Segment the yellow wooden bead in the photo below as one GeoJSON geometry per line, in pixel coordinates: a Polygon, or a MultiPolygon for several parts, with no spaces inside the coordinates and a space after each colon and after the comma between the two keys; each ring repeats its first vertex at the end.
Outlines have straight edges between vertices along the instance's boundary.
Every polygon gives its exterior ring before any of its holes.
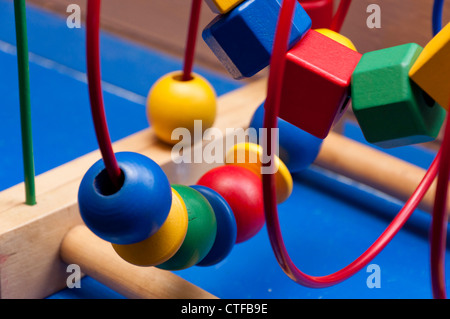
{"type": "Polygon", "coordinates": [[[143,241],[134,244],[124,245],[112,244],[112,246],[119,256],[130,263],[139,266],[155,266],[161,264],[174,256],[182,244],[186,235],[188,226],[188,212],[183,200],[179,194],[172,187],[172,204],[170,212],[165,222],[159,230],[154,235],[143,241]]]}
{"type": "Polygon", "coordinates": [[[223,14],[227,13],[244,1],[245,0],[205,0],[205,1],[212,11],[219,14],[223,14]]]}
{"type": "Polygon", "coordinates": [[[182,72],[172,72],[159,79],[152,87],[149,94],[147,102],[147,113],[150,124],[158,138],[167,143],[173,145],[184,139],[179,136],[172,137],[172,132],[178,128],[186,128],[189,132],[192,139],[194,136],[194,124],[197,120],[201,121],[202,133],[213,125],[215,120],[217,104],[217,99],[215,91],[208,81],[198,74],[192,74],[192,79],[187,81],[182,81],[182,72]]]}
{"type": "Polygon", "coordinates": [[[357,51],[356,47],[355,46],[351,40],[341,34],[329,29],[323,28],[319,29],[314,30],[328,37],[345,46],[355,51],[357,51]]]}
{"type": "Polygon", "coordinates": [[[426,45],[416,61],[413,65],[409,72],[410,78],[433,99],[440,105],[448,111],[450,100],[450,22],[426,45]]]}
{"type": "MultiPolygon", "coordinates": [[[[262,178],[262,173],[261,169],[262,165],[262,160],[263,149],[260,145],[252,143],[240,143],[235,145],[227,151],[225,158],[225,163],[229,165],[235,165],[243,167],[253,172],[262,178]]],[[[277,198],[277,202],[281,203],[288,199],[292,192],[293,188],[293,179],[288,169],[281,159],[277,156],[275,156],[275,167],[276,171],[275,175],[277,198]]]]}

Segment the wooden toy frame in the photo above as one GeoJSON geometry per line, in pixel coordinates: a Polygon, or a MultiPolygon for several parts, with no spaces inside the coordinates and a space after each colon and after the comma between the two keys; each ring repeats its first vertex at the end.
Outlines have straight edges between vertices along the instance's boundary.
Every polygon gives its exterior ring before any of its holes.
{"type": "MultiPolygon", "coordinates": [[[[172,273],[152,267],[146,268],[130,265],[115,254],[111,246],[94,235],[84,226],[78,211],[77,194],[80,182],[87,169],[101,157],[97,150],[41,175],[36,180],[38,205],[32,206],[25,205],[23,197],[24,184],[20,184],[0,193],[0,197],[5,199],[0,205],[0,299],[15,299],[44,298],[66,287],[67,273],[67,264],[78,264],[83,272],[129,298],[216,298],[209,293],[191,284],[172,273]]],[[[324,142],[321,152],[314,164],[368,185],[403,200],[407,199],[423,177],[425,170],[376,150],[345,138],[334,132],[324,142]],[[341,152],[344,146],[348,152],[341,152]]],[[[164,170],[172,183],[190,184],[196,181],[202,174],[211,169],[214,164],[176,164],[172,161],[171,148],[158,142],[151,128],[130,136],[114,144],[114,151],[134,151],[152,157],[164,170]]],[[[219,98],[216,126],[225,135],[226,128],[245,128],[254,111],[265,99],[267,87],[266,79],[261,79],[219,98]]],[[[421,203],[421,209],[430,212],[433,206],[435,187],[434,183],[421,203]]]]}

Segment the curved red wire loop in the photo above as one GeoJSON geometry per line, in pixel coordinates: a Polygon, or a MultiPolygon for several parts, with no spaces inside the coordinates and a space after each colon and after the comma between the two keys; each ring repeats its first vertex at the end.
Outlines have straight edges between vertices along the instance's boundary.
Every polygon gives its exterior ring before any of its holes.
{"type": "Polygon", "coordinates": [[[437,184],[436,189],[435,201],[432,216],[432,221],[430,235],[430,265],[431,278],[433,297],[436,299],[446,299],[445,259],[447,228],[448,219],[447,210],[447,203],[448,185],[450,174],[450,123],[447,122],[445,128],[443,140],[441,146],[442,155],[437,184]]]}
{"type": "MultiPolygon", "coordinates": [[[[334,273],[324,276],[309,276],[298,269],[291,259],[284,244],[278,217],[274,174],[263,174],[264,205],[268,234],[276,259],[285,273],[294,281],[305,286],[313,288],[325,288],[340,283],[355,274],[371,261],[390,241],[395,236],[415,210],[435,178],[439,167],[441,152],[439,152],[416,190],[392,222],[380,236],[365,252],[349,265],[334,273]]],[[[269,77],[267,98],[265,103],[264,128],[266,133],[277,127],[282,82],[284,70],[285,58],[288,46],[288,41],[295,4],[296,0],[284,0],[282,6],[278,23],[278,28],[276,33],[269,77]]],[[[274,160],[272,139],[265,136],[266,154],[270,160],[262,165],[270,167],[270,163],[274,160]]]]}
{"type": "Polygon", "coordinates": [[[109,178],[116,188],[120,188],[121,184],[122,173],[115,156],[112,146],[105,114],[101,78],[99,37],[100,31],[100,22],[101,0],[89,0],[87,4],[86,39],[87,67],[87,77],[91,106],[91,110],[98,143],[109,178]]]}

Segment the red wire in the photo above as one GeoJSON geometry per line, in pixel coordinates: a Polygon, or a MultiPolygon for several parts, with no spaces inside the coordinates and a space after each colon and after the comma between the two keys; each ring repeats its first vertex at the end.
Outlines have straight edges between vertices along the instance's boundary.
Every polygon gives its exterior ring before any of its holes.
{"type": "Polygon", "coordinates": [[[188,81],[192,79],[191,73],[193,68],[198,29],[200,17],[201,10],[202,0],[193,0],[192,3],[191,13],[188,34],[184,60],[183,76],[182,79],[184,81],[188,81]]]}
{"type": "Polygon", "coordinates": [[[117,162],[115,155],[113,151],[105,114],[102,91],[100,63],[100,51],[99,44],[101,0],[89,0],[87,4],[86,39],[87,65],[87,75],[92,115],[98,142],[105,166],[112,183],[119,189],[121,182],[121,170],[117,162]]]}
{"type": "Polygon", "coordinates": [[[351,0],[341,0],[340,4],[333,18],[330,28],[331,30],[339,33],[341,29],[347,15],[349,8],[351,4],[351,0]]]}
{"type": "MultiPolygon", "coordinates": [[[[279,223],[276,198],[274,174],[263,174],[264,207],[269,237],[276,259],[285,273],[296,282],[305,286],[313,288],[324,288],[340,283],[355,274],[371,261],[394,237],[412,214],[435,179],[439,166],[441,152],[439,151],[429,169],[415,191],[391,223],[375,242],[360,256],[347,266],[332,274],[324,276],[310,276],[300,271],[292,261],[285,247],[279,223]]],[[[277,127],[282,81],[284,70],[284,63],[294,6],[296,0],[284,0],[280,14],[271,63],[268,86],[268,92],[265,107],[264,126],[266,133],[277,127]]],[[[266,137],[267,153],[271,160],[263,165],[269,166],[274,159],[272,152],[272,140],[266,137]]]]}
{"type": "Polygon", "coordinates": [[[430,240],[430,246],[431,278],[433,296],[437,299],[446,299],[445,261],[446,239],[448,218],[446,206],[447,207],[448,182],[450,175],[450,123],[447,122],[446,125],[443,140],[441,145],[442,157],[440,166],[435,197],[435,202],[433,210],[430,240]]]}

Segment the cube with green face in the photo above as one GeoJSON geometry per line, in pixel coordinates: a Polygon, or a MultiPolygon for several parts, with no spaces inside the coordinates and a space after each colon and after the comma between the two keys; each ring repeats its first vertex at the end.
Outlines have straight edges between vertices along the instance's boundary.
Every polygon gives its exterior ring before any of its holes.
{"type": "Polygon", "coordinates": [[[352,78],[351,93],[354,113],[367,141],[384,148],[389,148],[427,142],[434,140],[438,134],[445,118],[445,110],[433,100],[409,78],[408,72],[422,51],[422,47],[416,44],[405,44],[386,49],[365,53],[354,71],[352,78]]]}

